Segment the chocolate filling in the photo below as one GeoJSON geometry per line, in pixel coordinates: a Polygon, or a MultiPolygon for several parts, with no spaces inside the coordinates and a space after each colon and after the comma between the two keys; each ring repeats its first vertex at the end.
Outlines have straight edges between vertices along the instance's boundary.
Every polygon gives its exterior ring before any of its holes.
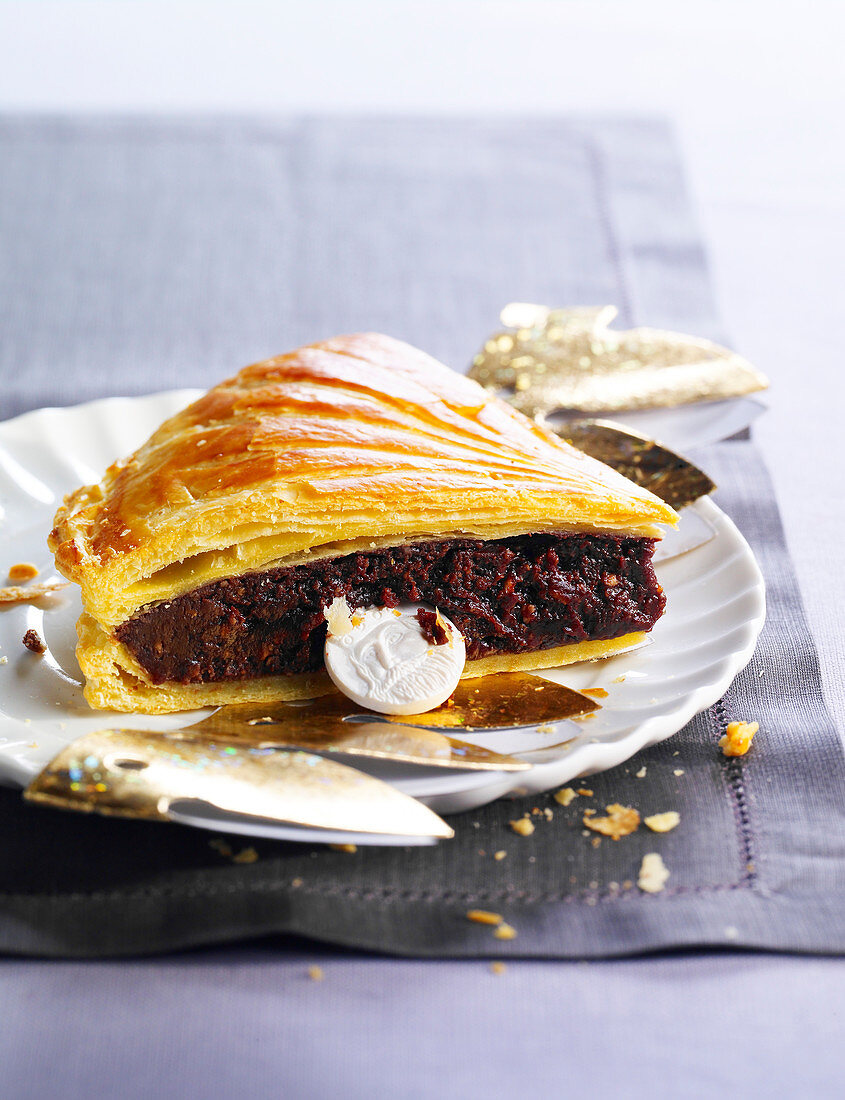
{"type": "Polygon", "coordinates": [[[344,596],[351,608],[419,602],[439,607],[464,635],[468,660],[495,654],[523,653],[589,639],[608,639],[651,628],[663,612],[665,600],[651,563],[655,540],[630,537],[538,534],[489,541],[465,538],[412,543],[215,581],[174,599],[140,611],[114,631],[155,683],[215,682],[312,671],[322,667],[326,625],[322,609],[338,596],[344,596]]]}

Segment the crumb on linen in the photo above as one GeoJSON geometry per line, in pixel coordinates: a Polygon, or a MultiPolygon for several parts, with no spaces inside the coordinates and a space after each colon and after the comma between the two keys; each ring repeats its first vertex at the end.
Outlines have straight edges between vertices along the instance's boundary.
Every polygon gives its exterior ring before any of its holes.
{"type": "Polygon", "coordinates": [[[4,655],[5,656],[0,656],[0,665],[4,665],[8,663],[8,657],[4,655]]]}
{"type": "Polygon", "coordinates": [[[556,792],[552,796],[557,803],[565,807],[569,805],[577,796],[576,791],[570,787],[560,789],[556,792]]]}
{"type": "Polygon", "coordinates": [[[44,582],[26,586],[9,586],[0,588],[0,603],[31,602],[35,601],[46,595],[50,595],[59,590],[67,587],[68,582],[44,582]]]}
{"type": "Polygon", "coordinates": [[[550,807],[545,807],[542,812],[546,820],[549,821],[553,820],[553,812],[550,807]]]}
{"type": "Polygon", "coordinates": [[[535,826],[527,814],[523,818],[510,821],[509,824],[512,830],[519,835],[526,837],[532,835],[535,830],[535,826]]]}
{"type": "Polygon", "coordinates": [[[495,975],[503,975],[506,971],[506,964],[500,961],[494,961],[490,963],[490,971],[495,975]]]}
{"type": "Polygon", "coordinates": [[[504,941],[512,940],[516,938],[517,934],[516,930],[511,926],[503,921],[495,929],[493,933],[494,938],[504,941]]]}
{"type": "Polygon", "coordinates": [[[640,815],[635,809],[616,803],[606,806],[608,817],[595,817],[586,813],[583,817],[583,823],[588,829],[617,840],[636,831],[640,822],[640,815]]]}
{"type": "Polygon", "coordinates": [[[670,874],[659,853],[648,853],[643,858],[637,882],[638,889],[648,893],[657,893],[663,890],[670,874]]]}
{"type": "Polygon", "coordinates": [[[308,975],[309,979],[316,982],[321,982],[324,978],[324,972],[321,967],[312,964],[308,969],[308,975]]]}
{"type": "Polygon", "coordinates": [[[303,879],[300,877],[296,877],[292,879],[290,884],[292,888],[300,888],[303,884],[303,879]]]}
{"type": "Polygon", "coordinates": [[[665,833],[670,831],[676,827],[680,822],[680,815],[675,811],[667,811],[644,818],[644,823],[651,831],[659,833],[665,833]]]}
{"type": "Polygon", "coordinates": [[[216,838],[209,841],[209,846],[223,857],[229,859],[232,863],[245,864],[256,862],[259,857],[255,848],[250,846],[239,851],[235,852],[229,843],[221,838],[216,838]]]}
{"type": "Polygon", "coordinates": [[[684,769],[674,769],[673,774],[677,777],[684,775],[685,773],[684,769]]]}
{"type": "Polygon", "coordinates": [[[39,570],[33,563],[25,562],[12,564],[8,571],[8,579],[14,583],[25,582],[33,579],[39,574],[39,570]]]}
{"type": "Polygon", "coordinates": [[[335,851],[341,852],[349,854],[353,854],[357,852],[357,845],[349,843],[343,844],[330,844],[329,848],[335,851]]]}
{"type": "Polygon", "coordinates": [[[503,917],[499,914],[484,910],[478,909],[472,909],[466,912],[466,919],[475,923],[497,926],[503,922],[503,917]]]}
{"type": "Polygon", "coordinates": [[[602,837],[600,836],[596,836],[591,839],[591,844],[593,848],[597,848],[601,845],[602,837]]]}
{"type": "Polygon", "coordinates": [[[494,853],[494,860],[499,861],[505,859],[507,854],[506,850],[499,850],[494,853]]]}
{"type": "Polygon", "coordinates": [[[31,651],[38,654],[43,654],[47,648],[42,638],[35,629],[30,628],[25,633],[22,640],[25,647],[31,651]]]}
{"type": "Polygon", "coordinates": [[[759,728],[759,724],[755,722],[734,721],[728,724],[725,735],[718,742],[724,755],[728,757],[735,757],[744,755],[749,751],[753,739],[759,728]]]}
{"type": "Polygon", "coordinates": [[[592,789],[584,788],[577,789],[577,794],[581,796],[588,797],[592,797],[594,793],[592,789]]]}
{"type": "Polygon", "coordinates": [[[635,773],[635,777],[641,779],[646,777],[647,771],[647,767],[643,766],[635,773]]]}

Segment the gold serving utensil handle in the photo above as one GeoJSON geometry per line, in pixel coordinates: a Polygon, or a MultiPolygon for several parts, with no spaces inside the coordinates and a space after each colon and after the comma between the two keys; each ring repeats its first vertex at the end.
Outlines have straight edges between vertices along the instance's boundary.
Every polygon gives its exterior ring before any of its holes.
{"type": "Polygon", "coordinates": [[[41,805],[136,819],[167,821],[178,816],[178,807],[208,807],[224,816],[218,822],[208,817],[209,827],[227,828],[225,814],[261,824],[274,823],[337,832],[406,837],[451,838],[454,831],[425,805],[380,780],[335,761],[301,751],[284,752],[258,746],[182,736],[175,739],[170,733],[114,728],[87,734],[64,748],[24,791],[24,798],[41,805]]]}

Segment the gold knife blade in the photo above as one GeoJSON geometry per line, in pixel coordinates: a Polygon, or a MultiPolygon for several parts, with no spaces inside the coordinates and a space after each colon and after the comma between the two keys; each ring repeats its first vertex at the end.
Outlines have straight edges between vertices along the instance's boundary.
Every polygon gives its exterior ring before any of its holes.
{"type": "Polygon", "coordinates": [[[259,747],[203,740],[174,739],[169,733],[113,728],[85,735],[64,748],[24,791],[24,798],[41,805],[139,819],[167,821],[171,803],[195,800],[225,813],[318,829],[377,835],[448,838],[455,834],[449,826],[424,805],[378,779],[324,757],[299,751],[283,752],[259,747]]]}
{"type": "Polygon", "coordinates": [[[559,435],[578,449],[611,467],[639,486],[652,492],[678,511],[714,490],[717,486],[707,475],[687,459],[668,449],[658,442],[611,421],[596,419],[577,419],[558,426],[548,425],[559,435]]]}
{"type": "Polygon", "coordinates": [[[223,707],[193,725],[169,733],[174,737],[222,737],[233,743],[351,755],[410,764],[466,770],[519,771],[531,766],[512,755],[505,755],[446,735],[444,730],[474,732],[532,727],[584,716],[599,708],[597,701],[557,683],[523,673],[503,673],[462,681],[445,705],[420,715],[392,716],[362,711],[339,693],[291,703],[249,704],[223,707]]]}
{"type": "MultiPolygon", "coordinates": [[[[530,765],[510,756],[446,736],[435,730],[413,727],[386,721],[345,721],[341,719],[322,719],[315,715],[311,721],[299,722],[298,717],[282,714],[277,719],[266,713],[266,709],[248,721],[228,719],[215,721],[215,715],[189,728],[191,735],[219,736],[231,743],[278,749],[301,749],[309,752],[346,755],[405,764],[465,770],[517,771],[529,769],[530,765]]],[[[169,735],[179,737],[182,731],[176,730],[169,735]]]]}

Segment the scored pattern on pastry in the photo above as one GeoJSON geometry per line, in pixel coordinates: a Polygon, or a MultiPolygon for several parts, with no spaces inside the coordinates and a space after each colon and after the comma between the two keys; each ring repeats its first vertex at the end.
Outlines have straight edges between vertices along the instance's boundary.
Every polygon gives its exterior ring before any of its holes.
{"type": "Polygon", "coordinates": [[[81,586],[83,605],[77,654],[86,679],[85,698],[95,707],[155,713],[225,703],[308,697],[331,689],[319,655],[322,605],[342,583],[366,603],[421,599],[426,586],[457,616],[469,641],[464,675],[543,667],[606,655],[639,644],[663,609],[663,597],[650,564],[652,541],[677,515],[657,498],[421,352],[387,336],[361,334],[324,341],[248,367],[165,422],[136,453],[111,465],[101,482],[71,492],[57,514],[50,540],[59,571],[81,586]],[[463,560],[461,582],[450,578],[456,561],[463,560]]]}
{"type": "Polygon", "coordinates": [[[86,486],[71,494],[57,515],[51,542],[60,571],[82,586],[88,609],[102,622],[115,624],[142,604],[225,575],[326,549],[336,554],[336,543],[383,545],[410,537],[467,533],[486,538],[541,530],[620,531],[654,536],[656,523],[674,523],[675,515],[660,500],[570,446],[463,377],[412,347],[385,336],[365,334],[335,338],[248,367],[163,424],[135,454],[112,465],[99,486],[86,486]]]}

